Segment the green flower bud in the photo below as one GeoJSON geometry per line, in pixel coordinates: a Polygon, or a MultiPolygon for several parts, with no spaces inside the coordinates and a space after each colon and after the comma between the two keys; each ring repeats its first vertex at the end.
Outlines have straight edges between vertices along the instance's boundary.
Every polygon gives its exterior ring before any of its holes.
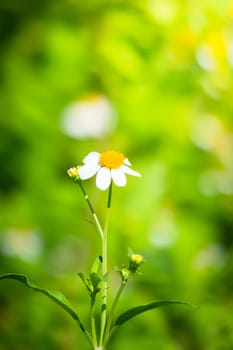
{"type": "Polygon", "coordinates": [[[120,270],[120,272],[122,279],[123,282],[127,282],[128,278],[129,278],[130,272],[128,268],[124,267],[123,266],[120,270]]]}
{"type": "Polygon", "coordinates": [[[128,280],[130,276],[130,272],[128,268],[124,265],[122,265],[121,268],[117,266],[114,267],[114,270],[117,272],[119,272],[122,280],[122,284],[123,283],[125,284],[128,280]]]}
{"type": "Polygon", "coordinates": [[[68,176],[74,180],[80,179],[79,178],[78,171],[78,167],[73,167],[67,170],[67,172],[68,176]]]}
{"type": "Polygon", "coordinates": [[[133,254],[130,256],[129,263],[129,270],[134,273],[137,272],[137,271],[140,266],[144,261],[143,257],[141,255],[137,254],[133,254]]]}

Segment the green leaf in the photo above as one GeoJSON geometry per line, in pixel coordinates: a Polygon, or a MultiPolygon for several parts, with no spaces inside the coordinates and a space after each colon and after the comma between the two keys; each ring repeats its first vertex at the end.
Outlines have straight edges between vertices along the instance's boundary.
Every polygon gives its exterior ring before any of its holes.
{"type": "Polygon", "coordinates": [[[183,301],[173,300],[161,300],[159,301],[153,302],[149,304],[145,305],[138,306],[130,309],[123,313],[117,318],[115,322],[114,327],[118,327],[125,323],[125,322],[138,315],[147,311],[164,306],[174,304],[179,304],[188,305],[194,307],[196,307],[193,305],[183,301]]]}
{"type": "Polygon", "coordinates": [[[88,278],[82,273],[77,273],[80,278],[84,284],[87,289],[89,295],[91,296],[93,291],[93,287],[91,283],[90,278],[88,278]]]}
{"type": "Polygon", "coordinates": [[[93,272],[90,274],[90,279],[94,290],[95,292],[97,288],[98,290],[98,286],[101,281],[101,279],[98,275],[97,273],[93,272]]]}
{"type": "Polygon", "coordinates": [[[106,272],[102,277],[102,281],[104,281],[104,282],[108,281],[108,272],[106,272]]]}
{"type": "Polygon", "coordinates": [[[86,287],[89,295],[91,298],[96,296],[96,294],[100,291],[99,284],[101,282],[101,278],[99,277],[97,273],[93,272],[88,276],[87,277],[82,273],[78,273],[78,277],[79,276],[86,287]]]}
{"type": "Polygon", "coordinates": [[[101,273],[100,272],[101,267],[102,263],[102,256],[98,256],[95,260],[92,266],[91,270],[92,274],[93,272],[97,274],[101,273]]]}
{"type": "Polygon", "coordinates": [[[38,287],[30,282],[29,281],[27,277],[23,275],[11,273],[3,275],[0,275],[0,280],[7,279],[11,279],[16,280],[22,283],[29,288],[32,289],[37,292],[44,294],[60,306],[69,314],[70,314],[73,319],[78,323],[80,327],[83,332],[87,333],[78,316],[69,302],[63,294],[57,291],[49,291],[45,289],[38,287]]]}

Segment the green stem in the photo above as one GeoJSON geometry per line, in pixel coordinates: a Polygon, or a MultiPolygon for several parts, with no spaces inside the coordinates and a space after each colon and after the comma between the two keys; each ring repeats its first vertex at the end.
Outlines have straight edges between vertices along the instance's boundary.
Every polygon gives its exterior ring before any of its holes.
{"type": "Polygon", "coordinates": [[[95,224],[100,235],[103,241],[104,236],[104,233],[99,221],[96,213],[92,205],[86,192],[80,179],[77,180],[77,181],[80,187],[85,199],[86,199],[87,203],[93,217],[95,224]]]}
{"type": "Polygon", "coordinates": [[[111,182],[108,193],[107,210],[106,217],[104,229],[104,234],[102,242],[102,256],[103,260],[102,269],[103,279],[104,277],[102,288],[102,296],[101,315],[101,319],[100,340],[100,346],[102,346],[103,342],[106,324],[107,314],[107,299],[108,283],[108,279],[107,275],[108,271],[107,256],[107,237],[109,225],[110,213],[111,206],[112,190],[112,182],[111,182]]]}
{"type": "Polygon", "coordinates": [[[92,338],[88,331],[85,330],[85,334],[87,337],[88,341],[90,344],[93,350],[94,348],[95,350],[95,346],[92,338]]]}
{"type": "Polygon", "coordinates": [[[97,343],[96,328],[94,312],[95,308],[95,298],[92,298],[91,301],[91,308],[90,312],[91,324],[91,328],[93,344],[95,348],[97,347],[97,343]]]}
{"type": "MultiPolygon", "coordinates": [[[[102,244],[107,250],[106,245],[107,245],[106,238],[107,235],[105,234],[106,230],[106,223],[105,225],[105,229],[103,230],[96,213],[89,199],[88,195],[85,190],[81,180],[79,179],[75,181],[79,184],[81,190],[87,203],[94,220],[97,230],[98,231],[100,235],[102,240],[102,244]]],[[[91,300],[91,309],[90,311],[91,325],[92,339],[88,333],[87,335],[89,336],[89,340],[93,348],[94,349],[98,349],[97,341],[96,328],[94,312],[95,306],[95,299],[91,300]]],[[[107,271],[107,261],[105,264],[106,265],[103,269],[104,272],[106,270],[103,274],[108,272],[107,271]]],[[[103,289],[107,288],[107,286],[103,286],[103,289]]],[[[106,258],[107,252],[107,251],[106,251],[105,256],[106,258]]],[[[108,204],[110,203],[108,198],[108,204]]],[[[104,262],[106,259],[105,257],[104,262]]],[[[104,249],[103,252],[104,254],[104,249]]],[[[106,299],[105,302],[106,304],[106,299]]]]}
{"type": "Polygon", "coordinates": [[[112,324],[113,319],[117,305],[123,290],[127,282],[127,279],[126,281],[122,281],[120,286],[115,297],[109,314],[109,317],[106,327],[105,337],[104,344],[105,346],[109,338],[110,332],[110,331],[112,324]]]}

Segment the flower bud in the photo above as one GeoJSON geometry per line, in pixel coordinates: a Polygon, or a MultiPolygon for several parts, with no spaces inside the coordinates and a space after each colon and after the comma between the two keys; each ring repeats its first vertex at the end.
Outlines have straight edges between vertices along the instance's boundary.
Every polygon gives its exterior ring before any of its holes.
{"type": "Polygon", "coordinates": [[[79,178],[78,171],[78,167],[73,167],[67,170],[67,172],[68,176],[74,180],[80,179],[79,178]]]}
{"type": "Polygon", "coordinates": [[[122,281],[126,283],[129,277],[130,273],[129,269],[124,266],[125,267],[123,267],[120,269],[120,273],[122,278],[122,281]]]}
{"type": "Polygon", "coordinates": [[[133,272],[133,273],[137,272],[137,271],[140,266],[144,261],[142,256],[138,254],[133,254],[130,256],[129,263],[129,270],[133,272]]]}

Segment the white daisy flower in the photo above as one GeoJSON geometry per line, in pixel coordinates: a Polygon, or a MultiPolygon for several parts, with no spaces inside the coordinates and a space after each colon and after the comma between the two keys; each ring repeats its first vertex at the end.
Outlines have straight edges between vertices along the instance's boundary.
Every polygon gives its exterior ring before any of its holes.
{"type": "Polygon", "coordinates": [[[105,96],[96,94],[90,94],[86,95],[78,101],[73,103],[67,107],[63,113],[61,121],[61,125],[63,132],[69,136],[79,139],[92,138],[100,138],[106,135],[111,133],[114,129],[117,123],[117,117],[116,112],[113,107],[111,103],[105,96]]]}
{"type": "Polygon", "coordinates": [[[106,151],[102,153],[95,152],[91,152],[83,159],[84,165],[79,168],[79,177],[83,180],[88,179],[95,175],[96,175],[96,186],[101,190],[106,190],[110,185],[112,180],[117,186],[121,187],[126,185],[126,174],[139,177],[142,176],[137,172],[130,168],[131,164],[127,158],[121,153],[116,151],[106,151]]]}

